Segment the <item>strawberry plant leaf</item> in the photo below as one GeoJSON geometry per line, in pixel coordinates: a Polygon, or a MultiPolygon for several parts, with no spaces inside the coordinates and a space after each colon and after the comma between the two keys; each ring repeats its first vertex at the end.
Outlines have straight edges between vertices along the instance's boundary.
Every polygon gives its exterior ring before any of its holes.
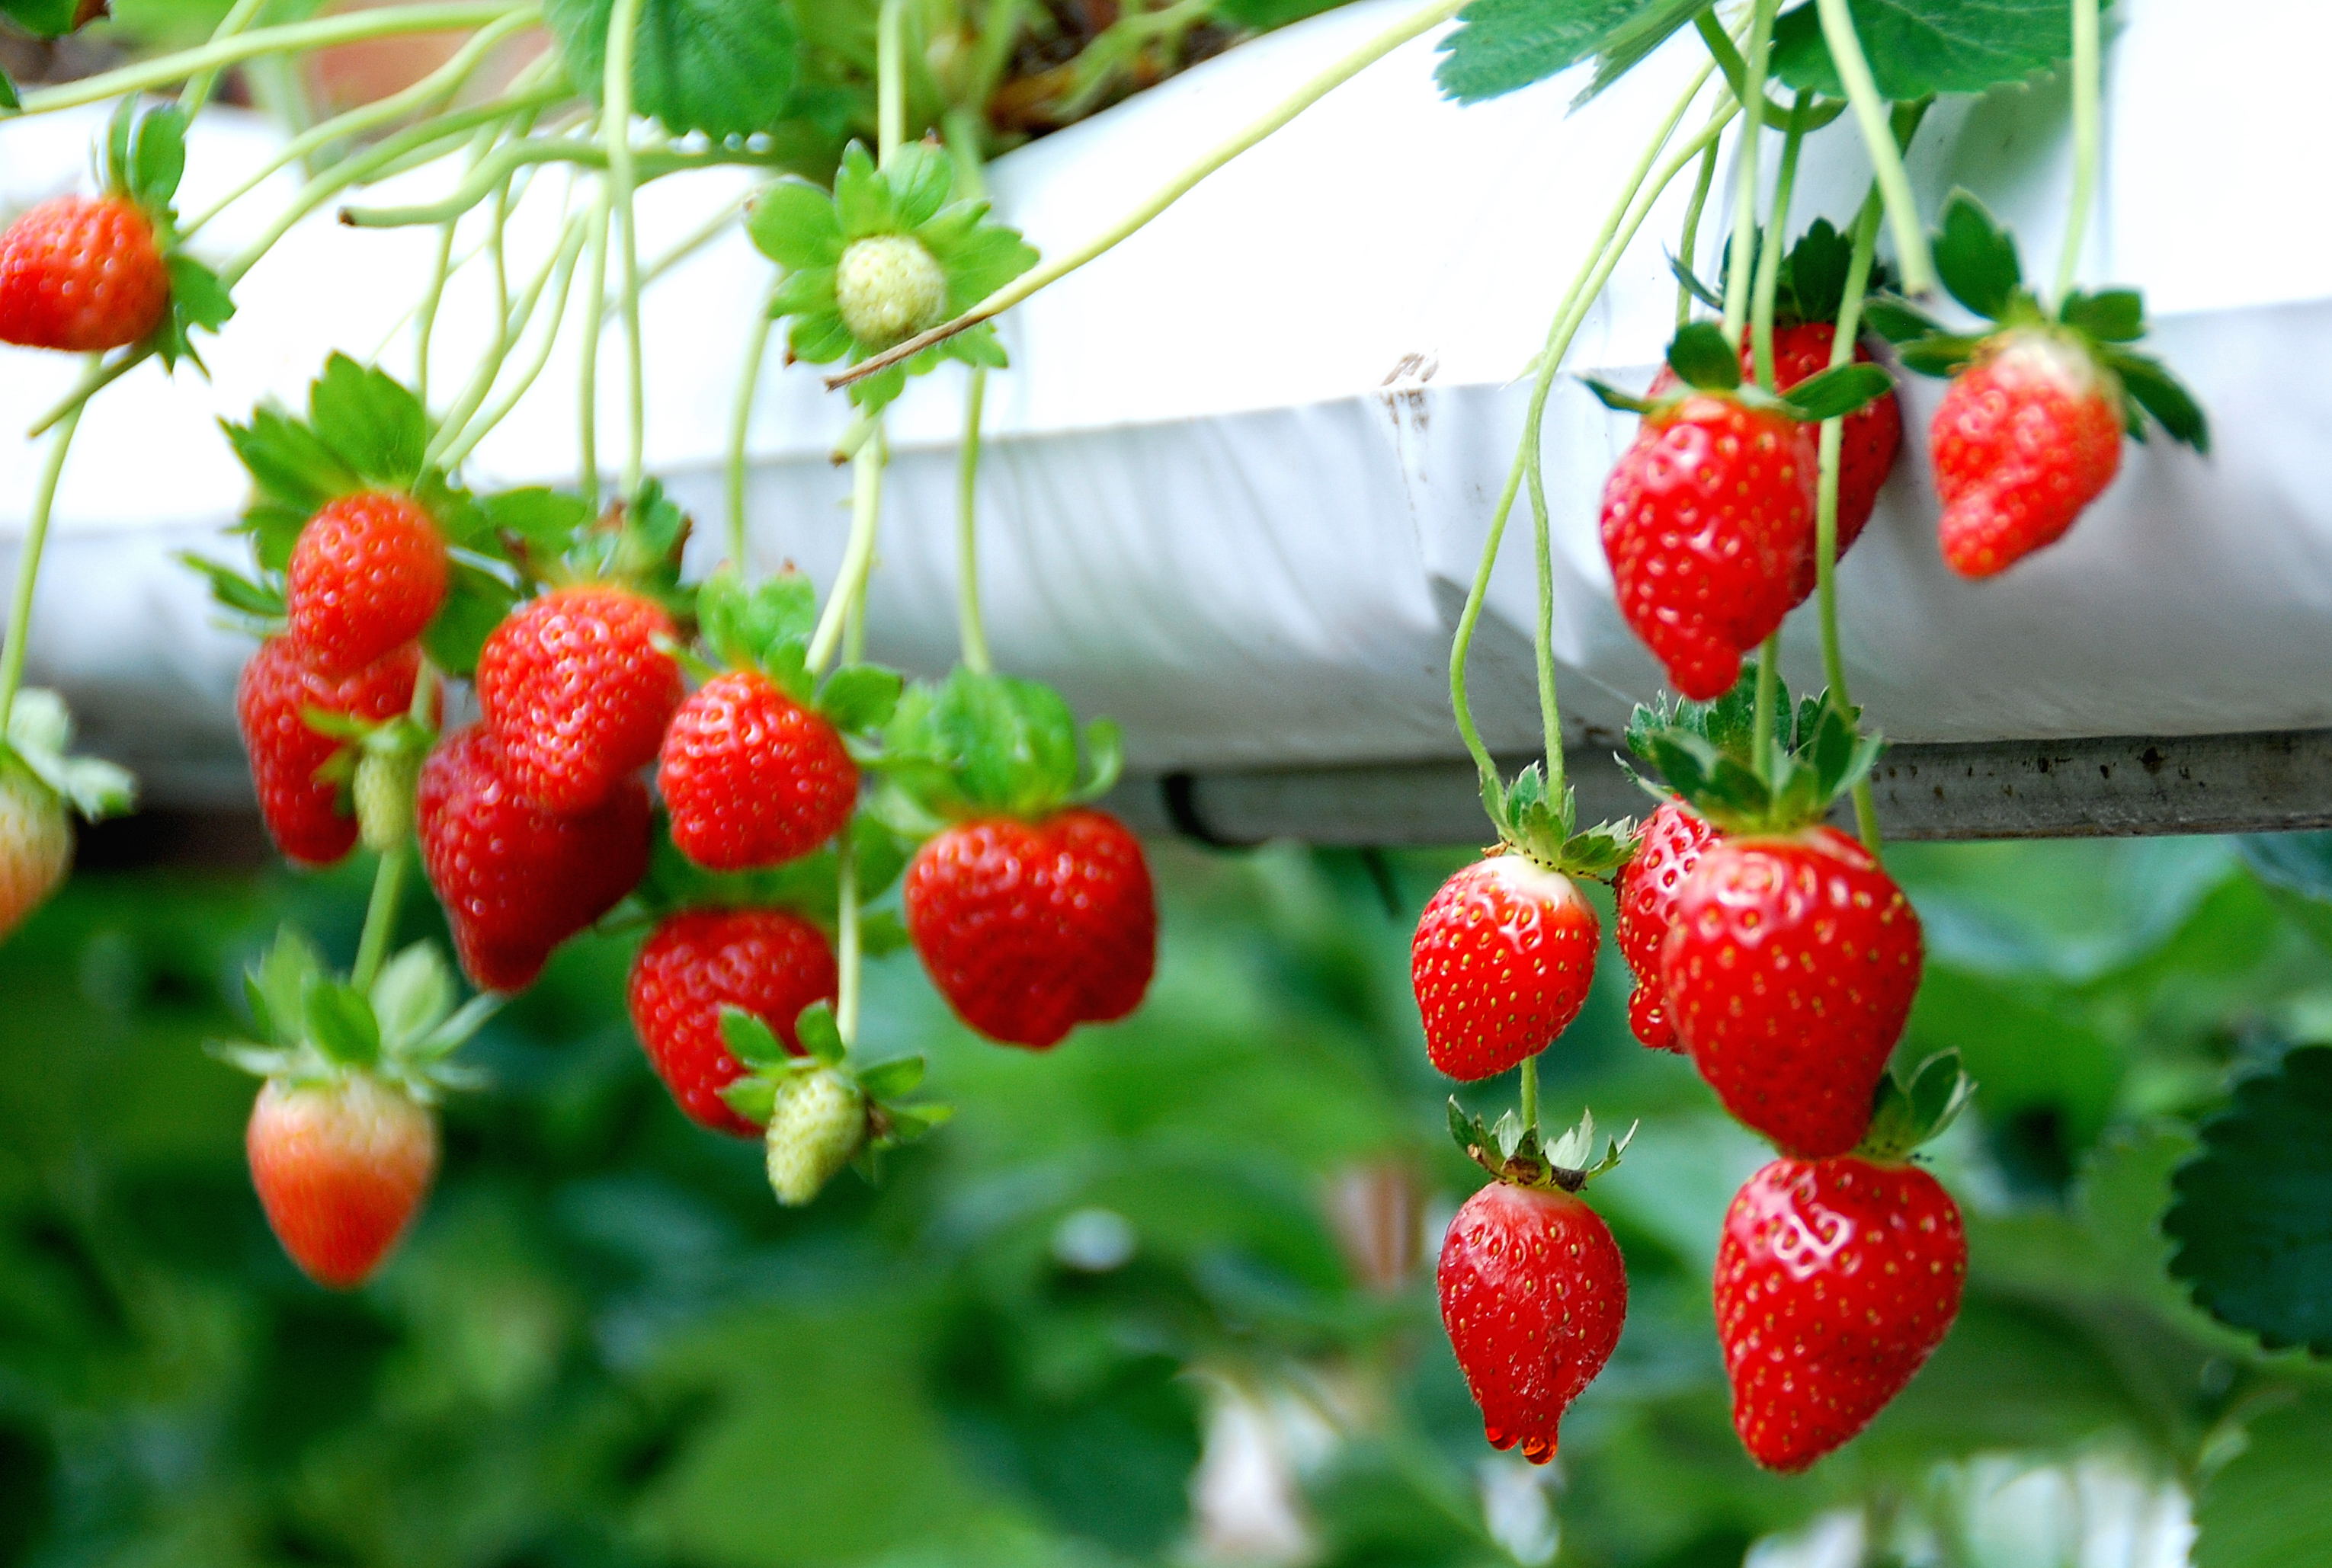
{"type": "MultiPolygon", "coordinates": [[[[641,11],[632,73],[636,109],[678,136],[699,130],[718,139],[777,129],[791,113],[799,68],[799,38],[793,14],[783,0],[663,0],[641,11]]],[[[613,8],[612,0],[548,0],[543,13],[569,77],[584,98],[597,104],[605,81],[606,41],[613,8]]]]}
{"type": "Polygon", "coordinates": [[[2162,1226],[2177,1245],[2169,1271],[2191,1286],[2197,1305],[2223,1323],[2251,1332],[2270,1350],[2304,1344],[2318,1355],[2332,1354],[2332,1233],[2322,1195],[2332,1189],[2332,1047],[2312,1046],[2289,1051],[2276,1069],[2237,1084],[2230,1108],[2201,1127],[2199,1152],[2173,1177],[2174,1202],[2162,1226]]]}
{"type": "Polygon", "coordinates": [[[880,958],[904,950],[910,943],[909,934],[900,918],[889,910],[862,913],[860,928],[860,942],[863,952],[869,958],[880,958]]]}
{"type": "Polygon", "coordinates": [[[2195,1538],[2192,1561],[2197,1568],[2311,1568],[2332,1557],[2332,1538],[2322,1505],[2326,1475],[2332,1470],[2332,1395],[2318,1388],[2251,1398],[2256,1413],[2243,1428],[2241,1448],[2202,1482],[2194,1507],[2195,1538]]]}
{"type": "Polygon", "coordinates": [[[1974,196],[1961,188],[1949,196],[1933,249],[1938,276],[1952,296],[1974,313],[1995,320],[2006,315],[2023,282],[2015,241],[1974,196]]]}
{"type": "Polygon", "coordinates": [[[1592,395],[1608,408],[1617,411],[1641,415],[1649,413],[1656,406],[1652,400],[1625,391],[1598,378],[1589,377],[1581,378],[1592,395]]]}
{"type": "Polygon", "coordinates": [[[760,1071],[782,1069],[793,1057],[764,1020],[743,1009],[724,1003],[719,1011],[719,1028],[723,1042],[733,1055],[747,1066],[760,1071]]]}
{"type": "Polygon", "coordinates": [[[797,1035],[806,1053],[822,1065],[832,1066],[842,1063],[846,1052],[830,1005],[817,1001],[804,1009],[797,1021],[797,1035]]]}
{"type": "Polygon", "coordinates": [[[436,949],[429,942],[416,942],[398,952],[382,967],[368,995],[385,1047],[391,1049],[421,1038],[453,1009],[455,993],[451,974],[436,949]]]}
{"type": "Polygon", "coordinates": [[[366,999],[347,985],[319,973],[309,976],[301,1013],[309,1040],[328,1061],[343,1066],[362,1067],[371,1066],[380,1058],[381,1037],[378,1022],[366,999]]]}
{"type": "MultiPolygon", "coordinates": [[[[1944,93],[1977,93],[2053,70],[2071,55],[2069,8],[2062,0],[1848,0],[1850,15],[1881,93],[1900,103],[1944,93]]],[[[1779,17],[1773,33],[1770,68],[1781,83],[1840,99],[1845,91],[1821,33],[1817,8],[1809,2],[1779,17]]]]}
{"type": "Polygon", "coordinates": [[[580,496],[537,486],[502,492],[477,498],[476,509],[482,531],[518,540],[529,554],[543,559],[557,559],[571,547],[578,534],[592,519],[591,506],[580,496]]]}
{"type": "Polygon", "coordinates": [[[920,1055],[891,1059],[863,1069],[857,1074],[861,1087],[869,1097],[878,1101],[893,1099],[913,1092],[922,1082],[926,1068],[925,1058],[920,1055]]]}
{"type": "MultiPolygon", "coordinates": [[[[747,233],[757,248],[796,277],[806,272],[834,268],[840,260],[845,242],[832,199],[823,191],[801,178],[788,178],[773,184],[755,198],[747,215],[747,233]]],[[[782,315],[800,307],[797,303],[778,311],[782,315]]]]}
{"type": "Polygon", "coordinates": [[[774,1111],[776,1084],[768,1078],[747,1075],[735,1079],[721,1090],[721,1098],[741,1117],[758,1125],[766,1125],[774,1111]]]}
{"type": "Polygon", "coordinates": [[[2119,289],[2089,293],[2077,291],[2068,296],[2060,310],[2060,320],[2103,343],[2134,342],[2145,335],[2146,330],[2142,295],[2136,290],[2119,289]]]}
{"type": "Polygon", "coordinates": [[[0,69],[0,110],[14,111],[22,109],[22,99],[15,84],[5,69],[0,69]]]}
{"type": "Polygon", "coordinates": [[[1970,364],[1986,339],[1973,336],[1937,334],[1903,344],[1898,351],[1898,360],[1907,368],[1920,374],[1939,377],[1954,377],[1970,364]]]}
{"type": "Polygon", "coordinates": [[[171,286],[171,309],[183,329],[195,328],[215,330],[234,317],[235,305],[227,289],[213,271],[188,254],[174,251],[167,257],[166,265],[171,286]]]}
{"type": "Polygon", "coordinates": [[[167,209],[174,197],[184,172],[186,117],[184,111],[172,104],[148,110],[138,118],[130,132],[124,168],[128,188],[134,200],[152,211],[167,209]]]}
{"type": "Polygon", "coordinates": [[[1124,756],[1122,727],[1113,720],[1100,717],[1087,723],[1084,732],[1086,774],[1085,781],[1076,792],[1075,798],[1087,801],[1100,798],[1114,789],[1123,774],[1124,756]]]}
{"type": "Polygon", "coordinates": [[[1793,416],[1804,423],[1817,423],[1854,413],[1891,391],[1894,386],[1885,368],[1873,363],[1849,363],[1823,370],[1793,386],[1782,398],[1793,416]]]}
{"type": "Polygon", "coordinates": [[[1722,311],[1723,298],[1706,283],[1673,252],[1668,252],[1666,257],[1670,274],[1693,299],[1707,309],[1722,311]]]}
{"type": "Polygon", "coordinates": [[[890,720],[904,684],[899,673],[868,664],[842,666],[828,675],[817,693],[817,707],[840,730],[855,732],[877,731],[890,720]]]}
{"type": "MultiPolygon", "coordinates": [[[[81,0],[0,0],[0,14],[38,37],[53,39],[62,37],[74,31],[82,19],[81,0]]],[[[100,10],[91,14],[103,14],[100,10]]]]}
{"type": "Polygon", "coordinates": [[[698,589],[697,613],[703,639],[718,659],[734,667],[760,668],[779,680],[798,701],[808,694],[805,684],[796,689],[818,613],[816,588],[804,574],[788,569],[749,587],[733,565],[725,564],[704,580],[698,589]]]}
{"type": "Polygon", "coordinates": [[[1875,295],[1866,302],[1863,314],[1864,323],[1890,342],[1900,343],[1943,331],[1940,323],[1896,295],[1875,295]]]}
{"type": "Polygon", "coordinates": [[[349,472],[368,483],[400,487],[411,483],[422,469],[430,435],[430,422],[417,397],[382,370],[364,367],[345,354],[334,352],[310,389],[310,421],[316,434],[349,472]]]}
{"type": "Polygon", "coordinates": [[[254,482],[254,496],[244,513],[243,528],[253,535],[254,555],[263,570],[280,572],[287,566],[299,532],[314,512],[332,499],[361,488],[358,478],[311,427],[278,408],[263,405],[254,409],[247,425],[221,422],[229,444],[254,482]]]}
{"type": "Polygon", "coordinates": [[[1667,351],[1668,365],[1687,386],[1701,390],[1725,392],[1739,388],[1742,379],[1738,352],[1716,324],[1701,320],[1678,329],[1667,351]]]}
{"type": "Polygon", "coordinates": [[[516,605],[520,597],[516,589],[494,575],[465,560],[456,560],[450,570],[447,597],[422,638],[425,651],[441,671],[465,679],[474,674],[484,642],[516,605]]]}
{"type": "Polygon", "coordinates": [[[322,971],[321,955],[304,934],[288,925],[280,929],[276,939],[258,964],[246,973],[246,998],[252,1008],[255,1028],[284,1046],[296,1046],[301,1041],[308,987],[322,971]]]}
{"type": "Polygon", "coordinates": [[[1639,58],[1706,7],[1712,0],[1477,0],[1459,14],[1459,24],[1440,44],[1444,54],[1435,76],[1445,96],[1464,103],[1477,103],[1525,87],[1603,53],[1631,53],[1639,58]]]}
{"type": "Polygon", "coordinates": [[[2207,454],[2212,447],[2207,416],[2191,394],[2158,359],[2117,349],[2105,354],[2106,360],[2120,377],[2130,397],[2155,419],[2173,438],[2207,454]]]}

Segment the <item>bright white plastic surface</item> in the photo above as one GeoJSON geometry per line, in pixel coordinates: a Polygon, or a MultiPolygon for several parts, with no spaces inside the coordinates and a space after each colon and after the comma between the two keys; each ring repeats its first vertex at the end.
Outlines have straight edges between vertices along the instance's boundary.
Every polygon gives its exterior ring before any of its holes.
{"type": "MultiPolygon", "coordinates": [[[[981,500],[989,626],[999,661],[1124,722],[1135,766],[1152,770],[1450,756],[1446,645],[1524,414],[1524,368],[1627,167],[1696,62],[1681,43],[1575,114],[1566,80],[1463,110],[1436,95],[1426,42],[1365,72],[1113,253],[1002,321],[1016,368],[991,380],[981,500]]],[[[2332,352],[2332,213],[2288,186],[2332,15],[2307,0],[2130,0],[2108,57],[2107,162],[2084,278],[2144,287],[2165,353],[2210,407],[2219,445],[2207,461],[2163,442],[2130,449],[2119,482],[2064,543],[1992,584],[1960,583],[1937,559],[1922,445],[1940,384],[1907,380],[1906,458],[1840,581],[1855,695],[1900,740],[2201,732],[2332,725],[2332,495],[2315,470],[2332,432],[2332,402],[2309,368],[2332,352]]],[[[34,676],[66,686],[108,745],[182,795],[234,776],[226,701],[243,647],[217,633],[168,550],[207,543],[240,504],[241,479],[209,421],[267,394],[293,398],[330,347],[405,362],[397,320],[417,291],[428,235],[351,230],[306,224],[240,290],[244,311],[208,353],[215,382],[138,372],[97,404],[68,472],[34,645],[34,676]]],[[[1202,147],[1400,12],[1396,0],[1371,0],[1251,43],[998,165],[999,208],[1048,250],[1079,242],[1202,147]]],[[[732,234],[674,271],[649,296],[649,462],[720,537],[720,456],[743,330],[769,270],[732,234]]],[[[1616,616],[1594,523],[1601,478],[1631,427],[1566,381],[1547,422],[1565,710],[1573,726],[1614,726],[1658,676],[1616,616]]],[[[916,385],[899,405],[872,625],[874,653],[921,670],[944,666],[953,643],[952,485],[961,385],[951,370],[916,385]]],[[[1939,109],[1912,168],[1924,201],[1965,183],[2015,226],[2034,274],[2051,272],[2069,162],[2061,98],[2047,85],[1939,109]]],[[[827,461],[843,411],[811,371],[771,360],[752,428],[754,551],[827,576],[841,550],[846,473],[827,461]]],[[[1649,224],[1579,336],[1570,368],[1640,385],[1669,331],[1681,181],[1649,224]]],[[[1518,514],[1475,655],[1478,712],[1495,746],[1531,745],[1529,535],[1518,514]]],[[[571,351],[562,348],[537,390],[478,453],[479,481],[561,479],[577,460],[571,351]]],[[[25,201],[71,183],[96,123],[87,117],[0,127],[0,201],[25,201]]],[[[1867,174],[1844,120],[1810,142],[1795,221],[1850,214],[1867,174]]],[[[648,253],[744,187],[727,177],[681,177],[646,193],[648,253]]],[[[0,428],[20,425],[71,381],[71,362],[0,349],[0,428]]],[[[197,130],[186,206],[263,149],[265,130],[220,116],[197,130]]],[[[460,384],[486,314],[478,277],[465,273],[441,330],[437,401],[460,384]]],[[[21,532],[35,457],[14,445],[0,461],[0,538],[21,532]]],[[[558,214],[549,180],[515,225],[513,274],[528,276],[558,214]]],[[[619,452],[620,352],[602,354],[602,463],[619,452]]],[[[1820,682],[1811,611],[1784,632],[1792,678],[1820,682]]],[[[265,215],[216,225],[221,253],[265,215]]]]}

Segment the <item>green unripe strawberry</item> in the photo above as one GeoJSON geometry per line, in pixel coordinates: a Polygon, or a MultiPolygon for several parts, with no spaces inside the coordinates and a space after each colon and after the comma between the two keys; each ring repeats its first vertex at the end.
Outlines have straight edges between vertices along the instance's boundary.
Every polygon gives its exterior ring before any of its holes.
{"type": "Polygon", "coordinates": [[[948,280],[941,265],[920,241],[907,234],[878,234],[855,240],[842,253],[836,275],[836,300],[842,321],[861,345],[872,349],[887,349],[945,320],[948,280]]]}
{"type": "Polygon", "coordinates": [[[366,750],[357,763],[351,793],[362,840],[367,848],[383,855],[398,848],[411,837],[414,824],[416,788],[422,758],[417,752],[402,750],[366,750]]]}
{"type": "Polygon", "coordinates": [[[806,1206],[858,1152],[867,1133],[867,1103],[863,1090],[845,1075],[827,1066],[788,1073],[778,1085],[766,1137],[767,1168],[771,1187],[781,1205],[806,1206]]]}
{"type": "Polygon", "coordinates": [[[0,757],[0,938],[5,938],[53,893],[65,875],[72,855],[73,833],[65,805],[59,796],[21,762],[11,757],[0,757]]]}

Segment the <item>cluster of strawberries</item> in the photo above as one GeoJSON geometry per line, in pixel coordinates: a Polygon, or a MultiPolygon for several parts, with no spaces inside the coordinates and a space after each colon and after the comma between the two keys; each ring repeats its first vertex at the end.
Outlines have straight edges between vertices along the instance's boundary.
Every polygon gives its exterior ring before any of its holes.
{"type": "MultiPolygon", "coordinates": [[[[432,474],[388,486],[378,476],[413,466],[419,432],[387,443],[367,434],[415,424],[419,406],[386,377],[336,359],[314,388],[307,424],[269,409],[230,433],[257,480],[258,581],[205,565],[225,602],[271,633],[242,674],[237,711],[266,825],[286,856],[311,867],[339,861],[359,841],[391,857],[415,838],[464,970],[481,992],[511,994],[531,984],[559,945],[626,906],[625,922],[652,924],[629,977],[629,1009],[650,1061],[684,1113],[709,1129],[767,1140],[772,1184],[788,1201],[805,1201],[843,1162],[923,1131],[941,1109],[885,1103],[913,1078],[893,1063],[850,1067],[833,1012],[843,979],[832,932],[847,918],[868,950],[891,928],[856,910],[904,869],[904,932],[958,1016],[991,1039],[1037,1048],[1137,1007],[1155,964],[1155,898],[1139,842],[1113,817],[1076,803],[1107,788],[1115,769],[1111,731],[1088,732],[1094,773],[1080,779],[1077,734],[1065,703],[1041,685],[965,671],[925,687],[869,664],[814,672],[815,591],[795,572],[748,587],[731,568],[683,587],[677,568],[687,523],[654,487],[604,515],[547,491],[473,498],[432,474]],[[448,677],[472,679],[479,718],[440,736],[448,677]],[[883,786],[862,809],[864,775],[883,786]]],[[[255,1047],[247,1063],[271,1078],[253,1125],[253,1170],[279,1234],[320,1279],[360,1280],[395,1240],[435,1165],[412,1154],[435,1128],[417,1112],[384,1141],[396,1075],[308,1056],[290,1074],[280,1052],[255,1047]],[[397,1214],[397,1223],[363,1226],[364,1247],[301,1248],[322,1210],[397,1214]],[[290,1183],[281,1146],[295,1125],[303,1155],[290,1183]],[[325,1102],[343,1107],[338,1141],[317,1133],[325,1102]],[[398,1204],[383,1200],[383,1171],[397,1171],[398,1204]]]]}

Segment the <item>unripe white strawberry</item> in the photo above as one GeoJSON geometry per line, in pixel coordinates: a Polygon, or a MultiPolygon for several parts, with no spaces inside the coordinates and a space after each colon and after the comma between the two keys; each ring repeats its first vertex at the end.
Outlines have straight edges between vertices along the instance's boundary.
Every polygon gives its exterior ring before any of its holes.
{"type": "Polygon", "coordinates": [[[836,275],[836,303],[843,322],[859,343],[873,349],[887,349],[945,320],[948,282],[944,271],[920,241],[907,234],[882,234],[855,240],[843,252],[836,275]]]}
{"type": "Polygon", "coordinates": [[[72,855],[73,833],[63,801],[14,758],[0,759],[0,939],[8,935],[53,894],[64,878],[72,855]]]}
{"type": "Polygon", "coordinates": [[[418,752],[366,750],[356,766],[351,794],[364,846],[377,853],[387,854],[401,846],[412,835],[415,813],[416,789],[422,759],[418,752]]]}
{"type": "Polygon", "coordinates": [[[824,1185],[855,1156],[867,1135],[867,1107],[865,1094],[854,1081],[831,1068],[821,1066],[788,1074],[778,1085],[766,1139],[768,1175],[774,1193],[784,1206],[803,1206],[813,1200],[824,1185]]]}

